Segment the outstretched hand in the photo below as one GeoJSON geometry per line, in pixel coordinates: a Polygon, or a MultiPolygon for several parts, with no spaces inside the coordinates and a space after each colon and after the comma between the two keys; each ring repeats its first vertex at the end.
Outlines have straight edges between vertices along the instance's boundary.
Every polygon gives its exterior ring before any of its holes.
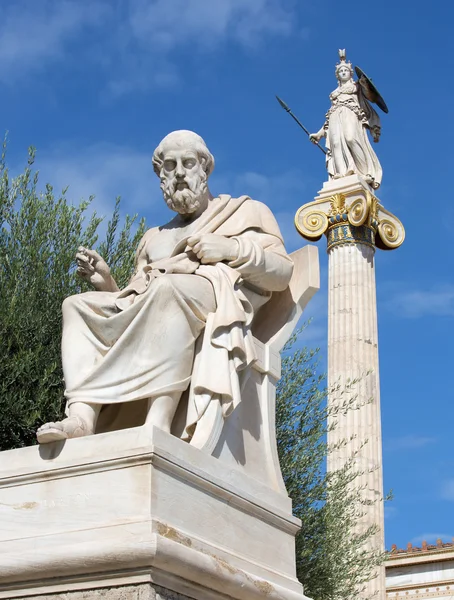
{"type": "Polygon", "coordinates": [[[202,264],[207,264],[225,261],[232,261],[238,258],[239,243],[235,240],[221,235],[211,234],[195,235],[190,237],[187,241],[188,245],[200,260],[202,264]]]}
{"type": "Polygon", "coordinates": [[[87,249],[81,246],[76,254],[77,272],[80,277],[94,286],[97,291],[118,291],[118,288],[110,272],[110,268],[104,260],[95,250],[87,249]]]}

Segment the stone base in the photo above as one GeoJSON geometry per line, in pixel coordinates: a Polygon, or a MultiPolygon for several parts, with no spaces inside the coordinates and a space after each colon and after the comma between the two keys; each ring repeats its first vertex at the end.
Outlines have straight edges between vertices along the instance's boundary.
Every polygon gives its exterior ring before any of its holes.
{"type": "Polygon", "coordinates": [[[291,504],[287,496],[250,477],[240,470],[156,428],[146,426],[41,446],[0,453],[0,598],[61,598],[67,600],[91,598],[122,599],[174,598],[259,600],[303,600],[302,587],[296,578],[294,538],[300,522],[291,515],[291,504]]]}
{"type": "Polygon", "coordinates": [[[150,584],[138,584],[125,586],[95,589],[80,591],[73,591],[65,593],[55,593],[36,596],[28,596],[26,600],[192,600],[191,598],[161,587],[150,584]]]}
{"type": "Polygon", "coordinates": [[[316,200],[324,199],[328,198],[334,194],[339,193],[345,194],[346,196],[355,195],[363,190],[375,194],[376,192],[365,179],[357,174],[352,175],[324,182],[322,189],[318,193],[316,200]]]}

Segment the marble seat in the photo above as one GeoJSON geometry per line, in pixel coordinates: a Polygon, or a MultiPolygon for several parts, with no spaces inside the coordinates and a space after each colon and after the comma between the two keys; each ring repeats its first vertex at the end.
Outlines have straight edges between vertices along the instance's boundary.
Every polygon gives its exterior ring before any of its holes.
{"type": "Polygon", "coordinates": [[[288,288],[282,292],[274,292],[269,302],[261,308],[254,320],[253,331],[257,360],[249,371],[242,375],[242,400],[240,404],[227,419],[223,420],[220,404],[213,401],[199,423],[190,444],[244,470],[252,476],[261,480],[277,490],[285,493],[277,456],[275,434],[275,395],[276,385],[281,373],[281,362],[280,353],[294,331],[301,315],[308,302],[319,289],[319,273],[318,250],[315,246],[308,245],[291,254],[294,264],[294,271],[288,288]]]}

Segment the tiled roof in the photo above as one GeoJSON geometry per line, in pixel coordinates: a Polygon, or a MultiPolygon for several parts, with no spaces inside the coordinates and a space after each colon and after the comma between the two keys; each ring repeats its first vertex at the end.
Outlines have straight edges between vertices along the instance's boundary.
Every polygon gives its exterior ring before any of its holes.
{"type": "Polygon", "coordinates": [[[396,544],[393,544],[390,551],[387,551],[388,557],[390,558],[397,555],[409,555],[418,553],[431,552],[442,550],[454,550],[454,537],[452,542],[445,542],[444,544],[440,538],[436,540],[436,544],[429,544],[425,541],[423,541],[421,547],[415,546],[414,547],[410,541],[407,545],[406,549],[399,549],[396,544]]]}

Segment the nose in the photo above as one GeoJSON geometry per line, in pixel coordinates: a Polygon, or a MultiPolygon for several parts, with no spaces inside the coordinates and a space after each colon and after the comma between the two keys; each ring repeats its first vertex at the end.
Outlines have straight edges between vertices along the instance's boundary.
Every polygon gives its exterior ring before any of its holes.
{"type": "Polygon", "coordinates": [[[177,176],[175,177],[180,177],[180,178],[185,176],[185,171],[182,164],[182,161],[178,160],[177,162],[175,175],[177,176]]]}

